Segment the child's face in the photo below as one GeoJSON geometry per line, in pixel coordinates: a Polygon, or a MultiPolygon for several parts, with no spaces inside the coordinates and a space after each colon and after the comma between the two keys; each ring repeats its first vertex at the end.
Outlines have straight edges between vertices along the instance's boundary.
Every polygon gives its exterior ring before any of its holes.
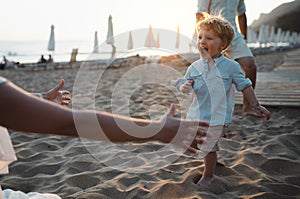
{"type": "Polygon", "coordinates": [[[203,29],[200,29],[198,37],[197,46],[200,52],[200,48],[204,49],[207,51],[211,58],[216,58],[220,56],[222,51],[225,47],[225,42],[221,42],[223,41],[217,36],[213,30],[205,28],[201,28],[203,29]]]}

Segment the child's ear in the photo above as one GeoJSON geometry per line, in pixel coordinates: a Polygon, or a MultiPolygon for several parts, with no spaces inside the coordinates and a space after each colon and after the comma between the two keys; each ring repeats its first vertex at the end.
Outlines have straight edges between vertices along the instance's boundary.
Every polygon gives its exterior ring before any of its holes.
{"type": "Polygon", "coordinates": [[[221,49],[224,50],[228,47],[228,43],[224,41],[223,41],[221,45],[221,49]]]}

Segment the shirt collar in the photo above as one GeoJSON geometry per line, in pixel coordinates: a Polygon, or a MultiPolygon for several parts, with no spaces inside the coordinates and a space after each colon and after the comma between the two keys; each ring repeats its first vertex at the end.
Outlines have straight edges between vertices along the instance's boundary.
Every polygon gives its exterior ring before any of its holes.
{"type": "Polygon", "coordinates": [[[214,59],[214,62],[217,67],[221,61],[222,62],[225,58],[224,54],[220,54],[222,55],[214,59]]]}

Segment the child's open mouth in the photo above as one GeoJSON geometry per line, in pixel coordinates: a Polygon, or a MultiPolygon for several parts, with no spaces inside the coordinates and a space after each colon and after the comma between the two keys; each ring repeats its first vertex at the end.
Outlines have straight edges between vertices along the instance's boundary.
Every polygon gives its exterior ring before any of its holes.
{"type": "Polygon", "coordinates": [[[206,50],[204,51],[208,52],[208,48],[202,47],[199,48],[202,50],[206,50]]]}

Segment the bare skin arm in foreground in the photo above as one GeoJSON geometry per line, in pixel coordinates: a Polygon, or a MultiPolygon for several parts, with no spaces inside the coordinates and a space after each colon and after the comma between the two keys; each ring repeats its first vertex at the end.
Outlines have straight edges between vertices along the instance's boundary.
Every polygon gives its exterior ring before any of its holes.
{"type": "Polygon", "coordinates": [[[42,134],[49,134],[65,136],[78,137],[95,140],[108,140],[114,142],[123,142],[134,141],[141,142],[154,140],[177,145],[185,148],[192,152],[196,152],[196,148],[191,148],[190,145],[196,146],[196,143],[203,143],[202,137],[206,135],[204,130],[198,127],[207,127],[208,123],[196,121],[180,120],[173,117],[175,113],[175,106],[171,105],[170,111],[163,116],[159,121],[154,121],[131,118],[118,115],[114,115],[106,112],[73,110],[45,100],[42,100],[25,91],[8,81],[0,85],[0,108],[1,112],[6,114],[0,114],[0,125],[14,130],[42,134]],[[193,138],[186,147],[182,140],[187,140],[188,134],[191,134],[193,138]]]}
{"type": "Polygon", "coordinates": [[[60,90],[63,88],[65,81],[62,79],[59,84],[55,86],[55,87],[51,89],[47,92],[39,93],[31,93],[36,96],[41,97],[44,99],[54,102],[58,104],[64,105],[68,105],[71,100],[70,96],[70,92],[66,90],[60,90]]]}

